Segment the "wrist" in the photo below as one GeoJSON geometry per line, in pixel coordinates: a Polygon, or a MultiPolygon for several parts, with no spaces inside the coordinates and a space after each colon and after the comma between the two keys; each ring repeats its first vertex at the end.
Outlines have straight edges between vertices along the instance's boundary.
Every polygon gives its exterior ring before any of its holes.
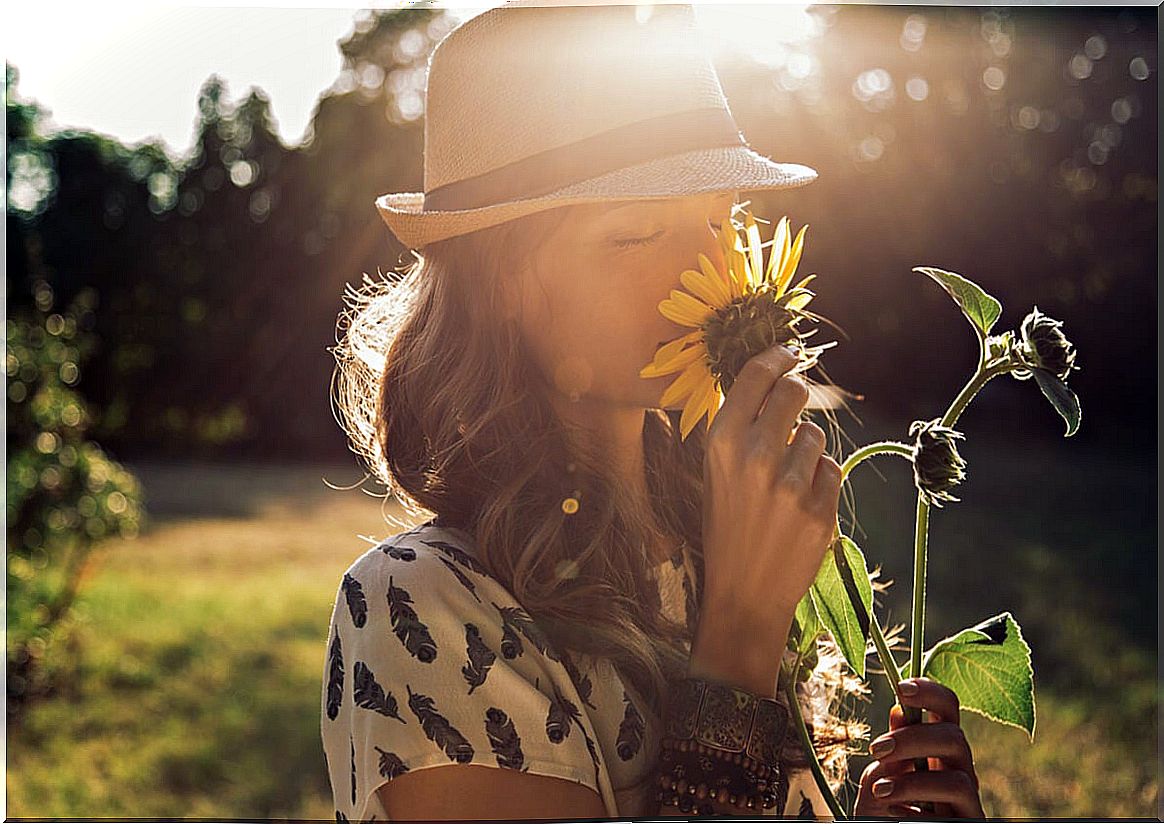
{"type": "Polygon", "coordinates": [[[763,697],[776,697],[780,668],[795,610],[781,610],[766,616],[761,620],[735,614],[731,608],[710,605],[702,612],[692,645],[692,651],[688,665],[688,676],[718,681],[736,686],[763,697]]]}

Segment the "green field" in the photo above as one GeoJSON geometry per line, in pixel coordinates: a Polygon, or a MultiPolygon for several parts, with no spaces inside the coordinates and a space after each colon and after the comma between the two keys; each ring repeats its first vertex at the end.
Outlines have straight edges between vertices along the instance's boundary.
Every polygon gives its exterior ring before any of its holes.
{"type": "MultiPolygon", "coordinates": [[[[319,691],[329,613],[342,571],[368,546],[359,536],[383,537],[393,530],[383,522],[381,501],[359,491],[329,491],[321,479],[348,486],[360,477],[349,467],[132,465],[147,489],[152,524],[137,540],[104,544],[84,590],[73,641],[54,648],[49,658],[60,687],[8,727],[7,813],[9,817],[334,818],[319,739],[319,691]]],[[[1048,526],[1012,520],[992,552],[1015,551],[1046,574],[1032,586],[1022,587],[1011,574],[1005,587],[983,591],[990,579],[979,567],[956,574],[931,550],[934,639],[996,612],[988,602],[1001,596],[1022,622],[1036,655],[1037,730],[1034,745],[1020,732],[965,715],[988,815],[1015,817],[1154,817],[1158,816],[1157,692],[1154,601],[1137,605],[1152,617],[1151,640],[1123,641],[1129,610],[1111,607],[1125,568],[1108,580],[1070,586],[1086,567],[1081,554],[1068,566],[1021,540],[1026,531],[1048,526]],[[942,599],[964,605],[971,619],[957,625],[958,609],[938,609],[942,599]]],[[[898,580],[887,595],[891,621],[905,620],[909,578],[900,551],[885,571],[898,580]]],[[[863,526],[898,518],[896,509],[875,500],[882,487],[879,480],[861,485],[863,526]]],[[[1149,535],[1155,546],[1155,521],[1119,527],[1149,535]]],[[[884,701],[874,702],[874,733],[884,730],[884,701]]],[[[956,520],[934,525],[935,546],[956,520]]],[[[949,557],[966,565],[964,556],[951,549],[949,557]]],[[[883,534],[899,544],[897,531],[883,534]]]]}

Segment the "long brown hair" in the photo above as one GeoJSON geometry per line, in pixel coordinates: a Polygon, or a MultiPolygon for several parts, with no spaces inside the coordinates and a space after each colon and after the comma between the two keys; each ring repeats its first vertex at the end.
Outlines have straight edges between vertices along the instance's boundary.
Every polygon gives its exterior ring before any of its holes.
{"type": "MultiPolygon", "coordinates": [[[[351,291],[337,349],[337,410],[353,449],[412,516],[438,516],[440,524],[465,530],[474,539],[477,556],[557,644],[574,652],[607,659],[661,713],[671,683],[683,676],[702,593],[702,472],[704,440],[699,426],[684,441],[679,437],[678,412],[646,409],[642,429],[649,504],[637,504],[604,469],[603,458],[554,413],[515,323],[503,321],[502,293],[518,262],[534,252],[538,242],[570,215],[568,206],[425,246],[410,265],[383,282],[366,278],[363,288],[351,291]],[[665,616],[645,548],[656,544],[660,532],[687,543],[696,569],[695,622],[682,626],[665,616]],[[562,506],[568,497],[580,503],[575,513],[562,506]]],[[[857,679],[841,678],[841,658],[831,643],[822,640],[818,663],[800,695],[830,782],[839,787],[846,774],[846,742],[868,732],[862,723],[837,717],[830,709],[840,696],[862,696],[867,691],[857,679]]],[[[803,765],[804,754],[793,740],[787,757],[803,765]]]]}

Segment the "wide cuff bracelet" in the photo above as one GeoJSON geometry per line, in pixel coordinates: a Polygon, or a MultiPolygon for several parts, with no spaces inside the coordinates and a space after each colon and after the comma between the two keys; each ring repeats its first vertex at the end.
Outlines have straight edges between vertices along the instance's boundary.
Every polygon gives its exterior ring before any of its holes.
{"type": "Polygon", "coordinates": [[[660,787],[657,798],[663,805],[679,807],[682,812],[714,814],[706,799],[712,799],[742,811],[785,807],[789,781],[779,755],[791,721],[787,709],[775,699],[760,697],[741,689],[717,682],[690,678],[677,683],[666,713],[662,740],[660,787]]]}
{"type": "Polygon", "coordinates": [[[717,682],[694,678],[680,680],[672,694],[663,736],[680,740],[689,739],[711,748],[740,754],[760,764],[773,767],[779,762],[781,750],[790,725],[789,710],[776,699],[757,696],[745,690],[717,682]]]}

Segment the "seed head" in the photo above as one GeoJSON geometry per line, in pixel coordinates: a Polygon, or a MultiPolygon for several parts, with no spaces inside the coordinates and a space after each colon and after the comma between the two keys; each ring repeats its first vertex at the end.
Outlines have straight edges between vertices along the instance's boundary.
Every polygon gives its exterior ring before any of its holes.
{"type": "Polygon", "coordinates": [[[913,460],[915,484],[926,503],[932,506],[942,507],[940,501],[959,501],[948,492],[964,479],[966,463],[957,451],[956,440],[965,438],[962,433],[940,424],[940,418],[927,421],[913,421],[909,433],[914,442],[913,449],[913,460]]]}
{"type": "Polygon", "coordinates": [[[1053,373],[1060,381],[1065,381],[1071,372],[1079,367],[1074,366],[1076,354],[1074,346],[1061,331],[1062,321],[1056,320],[1040,312],[1036,305],[1021,323],[1022,344],[1014,348],[1020,362],[1029,368],[1014,370],[1011,375],[1023,381],[1031,376],[1030,368],[1041,368],[1053,373]]]}

